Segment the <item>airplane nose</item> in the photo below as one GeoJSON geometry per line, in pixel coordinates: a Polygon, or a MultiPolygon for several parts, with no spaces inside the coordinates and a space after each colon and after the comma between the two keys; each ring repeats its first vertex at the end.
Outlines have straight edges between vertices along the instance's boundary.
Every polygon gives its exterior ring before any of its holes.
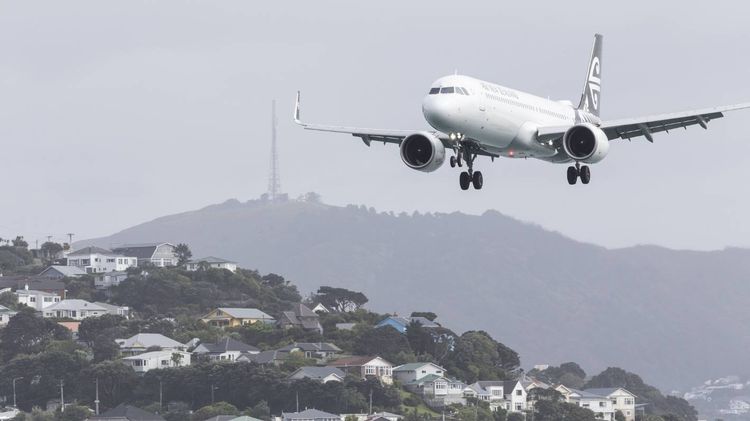
{"type": "Polygon", "coordinates": [[[423,115],[428,123],[437,130],[446,132],[451,131],[452,122],[456,116],[457,110],[454,104],[446,98],[448,96],[434,95],[429,95],[424,98],[422,106],[423,115]]]}

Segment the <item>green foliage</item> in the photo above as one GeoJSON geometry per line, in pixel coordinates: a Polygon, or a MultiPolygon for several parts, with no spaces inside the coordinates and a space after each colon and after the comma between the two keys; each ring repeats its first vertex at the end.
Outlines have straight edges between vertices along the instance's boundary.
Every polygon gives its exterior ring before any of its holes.
{"type": "Polygon", "coordinates": [[[59,253],[61,253],[64,249],[62,245],[58,243],[48,241],[44,243],[40,246],[40,250],[46,262],[49,263],[53,261],[57,258],[59,253]]]}
{"type": "Polygon", "coordinates": [[[487,408],[480,406],[460,406],[455,410],[454,415],[458,420],[463,421],[495,421],[494,417],[491,411],[487,408]]]}
{"type": "Polygon", "coordinates": [[[192,415],[191,420],[194,421],[203,421],[210,418],[214,417],[218,415],[239,415],[240,413],[238,409],[233,405],[226,402],[217,402],[217,403],[210,405],[205,406],[199,409],[192,415]]]}
{"type": "Polygon", "coordinates": [[[265,421],[270,421],[271,417],[270,409],[267,402],[264,400],[260,400],[257,404],[250,408],[245,411],[245,415],[265,421]]]}
{"type": "Polygon", "coordinates": [[[175,246],[174,252],[178,259],[178,265],[183,265],[192,258],[192,253],[188,245],[184,243],[180,243],[175,246]]]}
{"type": "Polygon", "coordinates": [[[33,255],[25,248],[13,246],[2,246],[0,249],[0,270],[5,271],[16,271],[25,266],[33,264],[33,255]]]}
{"type": "MultiPolygon", "coordinates": [[[[536,402],[534,406],[534,421],[558,421],[562,419],[569,421],[596,421],[595,413],[588,409],[577,406],[579,405],[563,402],[557,402],[545,400],[536,402]]],[[[507,418],[510,420],[510,416],[507,418]]]]}
{"type": "Polygon", "coordinates": [[[619,410],[615,412],[615,421],[626,421],[626,418],[624,414],[619,410]]]}
{"type": "Polygon", "coordinates": [[[433,312],[412,312],[410,317],[423,317],[431,321],[433,321],[437,319],[437,314],[433,312]]]}
{"type": "Polygon", "coordinates": [[[337,312],[345,312],[356,311],[369,301],[363,293],[353,291],[343,288],[339,288],[327,286],[321,286],[318,290],[315,299],[330,309],[337,312]]]}
{"type": "Polygon", "coordinates": [[[93,276],[89,275],[85,275],[77,278],[64,278],[63,281],[65,283],[67,292],[67,297],[81,299],[88,301],[101,301],[106,298],[103,293],[95,288],[95,281],[93,276]]]}
{"type": "Polygon", "coordinates": [[[56,340],[70,340],[71,336],[70,331],[54,322],[46,319],[35,316],[34,311],[29,308],[21,311],[11,319],[5,328],[0,331],[0,352],[7,361],[18,354],[33,354],[42,352],[51,341],[56,340]]]}
{"type": "Polygon", "coordinates": [[[579,389],[581,389],[585,382],[586,373],[579,365],[574,362],[568,362],[562,364],[558,367],[551,366],[544,370],[531,370],[528,374],[550,384],[562,384],[568,387],[579,389]]]}
{"type": "Polygon", "coordinates": [[[504,345],[494,340],[490,335],[483,331],[467,331],[457,339],[454,349],[446,359],[444,365],[447,370],[468,383],[472,383],[478,380],[488,380],[513,378],[520,364],[520,359],[517,353],[504,345]]]}
{"type": "Polygon", "coordinates": [[[92,416],[92,411],[88,407],[74,404],[66,406],[64,411],[58,411],[55,416],[55,421],[83,421],[87,419],[91,414],[92,416]]]}
{"type": "Polygon", "coordinates": [[[375,328],[371,327],[364,327],[357,330],[357,337],[353,350],[356,354],[363,355],[377,355],[382,357],[397,365],[416,360],[409,343],[407,337],[396,330],[390,327],[375,328]]]}
{"type": "Polygon", "coordinates": [[[4,306],[12,310],[18,310],[21,305],[18,302],[17,296],[12,292],[8,291],[0,294],[0,305],[4,306]]]}
{"type": "Polygon", "coordinates": [[[506,418],[507,421],[525,421],[524,418],[525,418],[523,414],[515,412],[514,412],[507,415],[506,418]]]}
{"type": "Polygon", "coordinates": [[[673,396],[665,396],[656,388],[647,384],[637,375],[616,367],[610,367],[593,377],[584,387],[589,388],[616,387],[624,388],[639,397],[639,403],[648,403],[651,405],[646,406],[646,411],[650,414],[661,416],[666,419],[670,415],[675,416],[677,421],[697,421],[697,411],[685,400],[681,398],[673,396]]]}

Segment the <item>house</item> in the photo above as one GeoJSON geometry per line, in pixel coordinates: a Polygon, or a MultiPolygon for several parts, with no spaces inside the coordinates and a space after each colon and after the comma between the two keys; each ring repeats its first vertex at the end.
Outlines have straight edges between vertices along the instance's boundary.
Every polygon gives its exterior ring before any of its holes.
{"type": "Polygon", "coordinates": [[[444,368],[432,363],[409,363],[393,368],[393,376],[395,380],[397,380],[403,384],[411,383],[424,377],[430,375],[444,376],[446,374],[444,368]]]}
{"type": "Polygon", "coordinates": [[[224,328],[227,327],[234,327],[257,323],[273,323],[275,320],[267,314],[257,309],[249,308],[217,308],[201,318],[202,321],[212,326],[224,328]]]}
{"type": "Polygon", "coordinates": [[[328,364],[329,367],[336,367],[359,378],[365,379],[369,376],[377,377],[383,384],[392,384],[393,380],[393,365],[389,362],[381,357],[365,356],[355,356],[352,357],[340,359],[328,364]]]}
{"type": "Polygon", "coordinates": [[[86,275],[86,271],[78,267],[74,266],[52,265],[43,270],[42,272],[37,275],[38,277],[52,279],[73,278],[77,278],[86,275]]]}
{"type": "Polygon", "coordinates": [[[159,415],[151,413],[136,407],[123,404],[121,404],[116,407],[99,415],[88,418],[89,421],[165,421],[165,419],[159,415]]]}
{"type": "Polygon", "coordinates": [[[130,312],[129,307],[125,306],[118,306],[106,303],[100,302],[94,302],[94,304],[99,306],[103,308],[107,311],[107,314],[118,315],[126,318],[126,319],[130,317],[130,312]]]}
{"type": "Polygon", "coordinates": [[[25,285],[24,289],[20,289],[15,292],[19,303],[29,306],[37,311],[41,311],[53,305],[62,301],[64,298],[56,293],[34,290],[28,289],[28,285],[25,285]]]}
{"type": "Polygon", "coordinates": [[[104,308],[93,303],[78,299],[67,299],[56,303],[43,309],[43,317],[48,318],[68,318],[76,320],[82,320],[89,317],[98,317],[107,314],[107,310],[104,308]]]}
{"type": "Polygon", "coordinates": [[[185,351],[187,347],[186,345],[160,334],[154,333],[140,333],[126,339],[115,339],[115,342],[119,345],[122,355],[135,355],[143,353],[150,349],[157,349],[169,351],[185,351]]]}
{"type": "Polygon", "coordinates": [[[335,357],[343,351],[340,348],[331,343],[295,343],[279,349],[280,351],[289,352],[297,351],[298,352],[304,353],[305,358],[314,359],[321,361],[325,361],[335,357]]]}
{"type": "Polygon", "coordinates": [[[505,409],[511,412],[522,412],[527,410],[527,392],[520,380],[508,380],[504,381],[503,390],[507,407],[505,409]]]}
{"type": "Polygon", "coordinates": [[[113,248],[112,252],[126,256],[136,257],[138,266],[149,264],[159,267],[177,266],[178,262],[178,257],[175,251],[176,246],[170,243],[150,243],[146,244],[141,244],[125,245],[113,248]]]}
{"type": "Polygon", "coordinates": [[[319,320],[319,316],[303,304],[299,303],[293,307],[292,311],[285,311],[280,318],[279,325],[283,328],[298,328],[310,331],[316,331],[322,334],[323,330],[319,320]]]}
{"type": "Polygon", "coordinates": [[[94,282],[95,288],[100,289],[107,289],[112,287],[117,286],[123,281],[128,278],[129,274],[125,271],[113,271],[111,272],[99,273],[94,276],[94,282]]]}
{"type": "Polygon", "coordinates": [[[590,388],[584,390],[584,392],[607,397],[611,402],[612,408],[615,414],[619,411],[624,415],[626,421],[635,421],[635,414],[636,396],[632,393],[623,388],[590,388]]]}
{"type": "Polygon", "coordinates": [[[70,253],[67,257],[67,265],[80,268],[84,270],[88,273],[99,273],[117,271],[123,271],[128,268],[137,266],[137,257],[125,256],[103,248],[89,246],[70,253]]]}
{"type": "Polygon", "coordinates": [[[466,404],[466,400],[464,395],[464,391],[467,386],[461,381],[441,375],[432,374],[428,374],[417,379],[403,384],[406,389],[413,393],[420,395],[427,405],[434,408],[441,408],[453,404],[466,404]]]}
{"type": "Polygon", "coordinates": [[[224,415],[217,415],[217,416],[210,418],[204,421],[263,421],[252,417],[246,416],[224,415]]]}
{"type": "Polygon", "coordinates": [[[208,257],[191,260],[186,263],[186,269],[189,271],[196,271],[202,268],[225,269],[229,270],[232,272],[236,272],[237,268],[237,263],[235,262],[220,258],[210,256],[208,257]]]}
{"type": "Polygon", "coordinates": [[[326,306],[321,303],[317,303],[312,307],[312,311],[317,314],[326,313],[330,313],[330,311],[326,306]]]}
{"type": "Polygon", "coordinates": [[[504,389],[505,381],[478,381],[468,386],[464,393],[466,397],[470,397],[490,403],[490,406],[493,410],[499,407],[505,409],[506,407],[505,396],[504,389]]]}
{"type": "Polygon", "coordinates": [[[336,323],[335,326],[337,330],[346,330],[350,331],[353,330],[356,325],[356,323],[336,323]]]}
{"type": "Polygon", "coordinates": [[[216,343],[202,343],[193,350],[193,353],[198,355],[205,356],[212,361],[235,361],[241,354],[256,354],[260,353],[260,350],[254,346],[248,345],[232,338],[227,337],[216,343]]]}
{"type": "Polygon", "coordinates": [[[342,382],[346,376],[346,373],[335,367],[319,367],[305,366],[298,369],[289,376],[289,379],[293,380],[308,379],[312,379],[320,382],[321,383],[327,383],[331,381],[342,382]]]}
{"type": "Polygon", "coordinates": [[[281,417],[277,417],[277,421],[342,421],[339,415],[332,414],[314,409],[309,409],[300,412],[286,413],[282,412],[281,417]]]}
{"type": "Polygon", "coordinates": [[[0,305],[0,326],[4,326],[8,324],[9,320],[17,314],[17,312],[10,309],[4,306],[0,305]]]}
{"type": "Polygon", "coordinates": [[[235,361],[238,362],[250,362],[263,365],[270,364],[277,366],[281,365],[289,356],[290,353],[276,350],[271,350],[267,351],[263,351],[256,354],[251,354],[245,353],[237,357],[235,361]]]}
{"type": "Polygon", "coordinates": [[[79,321],[60,321],[56,323],[63,327],[64,327],[70,331],[74,340],[78,340],[78,334],[81,322],[79,321]]]}
{"type": "Polygon", "coordinates": [[[440,327],[440,325],[424,317],[402,317],[393,315],[395,316],[390,316],[378,323],[374,328],[379,328],[389,326],[395,329],[401,333],[406,333],[408,326],[412,323],[419,323],[424,328],[435,328],[440,327]]]}
{"type": "Polygon", "coordinates": [[[615,411],[613,407],[612,402],[608,397],[600,395],[596,393],[569,388],[563,385],[559,385],[554,389],[562,394],[566,402],[574,403],[581,407],[588,409],[594,412],[597,418],[609,421],[614,421],[615,411]]]}
{"type": "Polygon", "coordinates": [[[161,351],[154,351],[126,357],[122,359],[125,364],[130,366],[138,373],[143,373],[155,369],[159,369],[188,366],[191,362],[191,354],[185,351],[171,350],[163,350],[161,351]]]}
{"type": "Polygon", "coordinates": [[[64,298],[66,292],[65,287],[65,283],[59,280],[34,276],[23,275],[21,276],[0,276],[0,291],[15,291],[21,289],[26,289],[54,293],[64,298]]]}

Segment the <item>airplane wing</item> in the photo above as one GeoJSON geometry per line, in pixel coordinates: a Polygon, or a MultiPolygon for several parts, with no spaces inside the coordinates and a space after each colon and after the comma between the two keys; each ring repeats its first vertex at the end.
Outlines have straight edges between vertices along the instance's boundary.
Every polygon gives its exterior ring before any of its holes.
{"type": "MultiPolygon", "coordinates": [[[[734,105],[717,107],[704,109],[635,118],[607,121],[602,122],[599,126],[605,133],[610,140],[617,139],[630,139],[641,136],[645,137],[649,142],[653,142],[653,133],[668,132],[675,129],[682,128],[687,129],[688,126],[698,125],[707,130],[710,121],[724,116],[724,112],[750,108],[750,103],[734,105]]],[[[555,127],[541,127],[538,131],[538,137],[541,142],[559,139],[570,126],[557,126],[555,127]]]]}
{"type": "MultiPolygon", "coordinates": [[[[455,146],[455,141],[450,139],[449,135],[435,130],[399,130],[385,129],[363,128],[314,124],[303,122],[300,118],[300,93],[298,90],[297,94],[294,113],[294,122],[307,130],[319,131],[350,134],[361,139],[368,147],[373,141],[378,142],[391,143],[399,145],[403,139],[410,135],[420,132],[428,132],[432,134],[440,140],[446,148],[453,149],[455,146]]],[[[479,155],[488,156],[493,158],[498,157],[498,155],[485,150],[477,142],[473,144],[472,153],[479,155]]]]}

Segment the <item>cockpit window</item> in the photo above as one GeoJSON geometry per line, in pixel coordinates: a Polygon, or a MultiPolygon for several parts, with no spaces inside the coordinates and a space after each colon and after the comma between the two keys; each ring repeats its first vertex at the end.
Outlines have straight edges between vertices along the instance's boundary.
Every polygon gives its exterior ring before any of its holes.
{"type": "Polygon", "coordinates": [[[436,88],[431,88],[429,92],[429,95],[434,95],[439,93],[440,92],[440,88],[438,87],[434,87],[436,88]]]}
{"type": "Polygon", "coordinates": [[[462,87],[458,87],[456,88],[458,92],[464,95],[469,95],[468,91],[464,88],[462,87]]]}
{"type": "Polygon", "coordinates": [[[442,93],[440,94],[450,94],[454,93],[454,87],[443,87],[440,92],[442,93]]]}

